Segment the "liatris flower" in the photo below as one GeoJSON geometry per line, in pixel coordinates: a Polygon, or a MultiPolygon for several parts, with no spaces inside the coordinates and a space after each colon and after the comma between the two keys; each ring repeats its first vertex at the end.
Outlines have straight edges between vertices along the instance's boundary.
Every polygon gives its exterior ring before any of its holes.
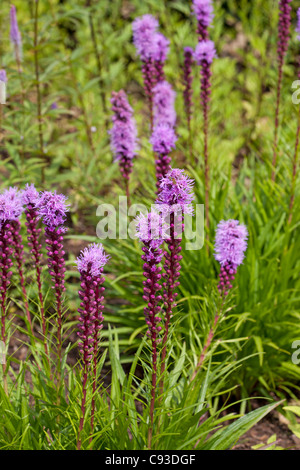
{"type": "Polygon", "coordinates": [[[199,40],[204,40],[208,39],[208,29],[212,22],[214,16],[213,11],[212,0],[193,0],[193,12],[197,20],[197,32],[199,36],[199,40]]]}
{"type": "Polygon", "coordinates": [[[156,33],[154,40],[156,41],[156,47],[153,55],[154,59],[154,63],[156,74],[156,82],[159,82],[164,81],[165,77],[164,72],[164,64],[169,51],[169,46],[170,42],[164,35],[160,33],[156,33]]]}
{"type": "Polygon", "coordinates": [[[133,35],[133,41],[142,62],[142,69],[145,93],[148,100],[149,111],[150,113],[151,128],[152,130],[153,120],[152,110],[153,104],[153,90],[156,80],[156,72],[154,64],[154,58],[158,45],[154,38],[157,32],[158,22],[151,14],[147,14],[134,20],[132,25],[133,35]]]}
{"type": "Polygon", "coordinates": [[[17,63],[19,67],[21,62],[22,56],[22,43],[21,34],[19,30],[18,25],[16,12],[16,8],[13,4],[10,9],[10,40],[14,47],[16,58],[17,63]]]}
{"type": "Polygon", "coordinates": [[[112,116],[113,126],[109,132],[111,137],[111,145],[115,160],[119,162],[121,173],[125,180],[127,196],[129,199],[129,188],[128,183],[133,164],[133,158],[135,157],[137,148],[137,135],[136,124],[133,115],[133,111],[128,102],[126,94],[122,89],[118,92],[113,92],[111,100],[112,106],[113,118],[112,116]]]}
{"type": "Polygon", "coordinates": [[[167,124],[163,123],[159,124],[155,127],[150,140],[154,151],[157,155],[156,164],[156,180],[157,190],[160,186],[160,181],[162,177],[166,176],[166,175],[170,169],[170,165],[171,159],[170,155],[171,150],[175,148],[175,143],[177,139],[174,129],[167,124]]]}
{"type": "Polygon", "coordinates": [[[209,190],[210,186],[209,179],[209,162],[208,139],[208,129],[209,121],[208,117],[210,96],[211,92],[211,84],[210,80],[212,75],[211,68],[212,61],[216,56],[215,47],[213,41],[208,40],[202,41],[197,44],[194,54],[194,59],[201,68],[201,99],[203,110],[204,132],[204,163],[205,195],[206,223],[208,234],[209,228],[209,190]]]}
{"type": "Polygon", "coordinates": [[[175,104],[175,100],[176,94],[172,88],[172,86],[166,81],[157,83],[153,90],[154,95],[153,100],[153,119],[154,127],[159,124],[167,124],[171,127],[175,127],[176,117],[175,104]]]}
{"type": "Polygon", "coordinates": [[[109,258],[105,253],[101,244],[93,244],[83,250],[77,260],[77,267],[80,273],[80,281],[81,289],[78,294],[81,300],[80,308],[78,310],[80,314],[78,335],[80,339],[79,344],[80,352],[82,356],[84,368],[83,381],[83,393],[81,407],[81,414],[77,444],[77,448],[81,449],[81,433],[84,423],[86,403],[86,388],[88,375],[92,360],[94,361],[93,370],[93,394],[91,416],[91,426],[93,431],[95,404],[94,396],[96,388],[96,377],[97,355],[99,344],[99,333],[103,326],[103,293],[105,289],[102,285],[105,279],[102,274],[103,269],[109,258]]]}
{"type": "Polygon", "coordinates": [[[215,248],[215,259],[221,264],[220,282],[218,286],[219,290],[226,295],[227,295],[230,288],[232,288],[232,281],[234,280],[237,268],[243,261],[244,257],[244,253],[247,247],[247,241],[248,233],[247,229],[244,225],[240,224],[238,220],[221,221],[218,225],[216,233],[215,248]]]}
{"type": "Polygon", "coordinates": [[[194,50],[190,47],[185,47],[184,50],[183,78],[184,88],[183,94],[185,111],[187,119],[187,123],[189,132],[190,133],[192,109],[192,85],[193,79],[192,72],[193,54],[194,50]]]}
{"type": "Polygon", "coordinates": [[[38,291],[39,303],[41,315],[42,328],[44,343],[44,347],[47,358],[48,356],[48,348],[46,338],[46,323],[44,311],[44,299],[42,291],[42,271],[41,262],[42,254],[41,250],[42,246],[40,240],[41,232],[42,230],[39,226],[39,220],[36,206],[39,199],[39,193],[33,184],[26,184],[25,188],[22,193],[23,204],[25,207],[25,213],[28,244],[36,273],[36,278],[38,291]]]}
{"type": "Polygon", "coordinates": [[[276,97],[275,120],[274,131],[273,154],[273,159],[272,164],[273,168],[272,173],[272,181],[275,181],[275,175],[277,159],[278,134],[279,120],[279,114],[281,95],[283,72],[284,59],[287,51],[288,50],[289,32],[291,21],[291,8],[290,4],[292,0],[279,0],[279,12],[278,35],[277,50],[278,72],[278,76],[276,97]]]}
{"type": "Polygon", "coordinates": [[[152,355],[152,381],[150,411],[150,424],[148,434],[148,447],[151,448],[151,444],[154,419],[154,411],[156,394],[157,374],[157,345],[159,341],[158,335],[161,330],[161,319],[160,314],[161,308],[159,304],[163,298],[159,293],[161,287],[160,283],[161,275],[161,268],[159,265],[163,256],[163,251],[161,248],[165,234],[166,227],[161,216],[156,211],[152,210],[151,212],[140,216],[136,219],[136,235],[143,244],[143,249],[144,254],[142,255],[144,274],[146,281],[143,281],[144,289],[143,299],[147,302],[147,307],[145,307],[144,312],[148,329],[147,334],[151,337],[152,355]]]}
{"type": "MultiPolygon", "coordinates": [[[[7,312],[7,296],[12,274],[12,268],[13,264],[12,260],[13,250],[13,243],[11,222],[19,217],[19,207],[17,207],[17,212],[15,202],[2,193],[0,196],[0,297],[1,319],[1,340],[6,348],[7,335],[6,332],[6,323],[5,323],[7,312]]],[[[7,385],[5,364],[3,362],[3,379],[5,392],[7,393],[7,385]]]]}
{"type": "Polygon", "coordinates": [[[13,244],[14,250],[13,250],[16,263],[17,270],[19,275],[20,283],[27,319],[31,327],[31,320],[26,290],[23,263],[24,265],[24,248],[21,233],[20,235],[21,225],[19,219],[23,210],[23,206],[22,193],[15,187],[11,187],[3,192],[4,197],[12,201],[15,206],[15,218],[11,222],[13,244]]]}
{"type": "Polygon", "coordinates": [[[63,304],[63,295],[65,291],[65,265],[63,245],[63,235],[67,229],[64,225],[66,218],[66,213],[69,209],[64,195],[49,191],[43,191],[35,204],[39,219],[41,219],[45,227],[48,261],[48,266],[53,285],[52,287],[55,293],[57,317],[58,329],[57,333],[58,351],[59,359],[61,364],[61,354],[62,340],[61,336],[62,326],[63,304]]]}
{"type": "Polygon", "coordinates": [[[177,295],[176,289],[179,285],[181,255],[181,237],[176,230],[180,222],[181,234],[184,229],[184,214],[193,214],[192,200],[194,199],[193,188],[194,181],[187,176],[182,169],[171,169],[164,178],[161,179],[160,186],[160,191],[156,201],[157,207],[162,209],[162,214],[169,217],[170,225],[169,236],[166,240],[168,249],[164,254],[165,259],[163,276],[164,280],[163,284],[164,290],[163,294],[165,307],[164,332],[162,347],[162,363],[161,372],[162,378],[160,386],[160,392],[163,393],[163,375],[165,368],[165,363],[167,343],[170,322],[177,295]]]}

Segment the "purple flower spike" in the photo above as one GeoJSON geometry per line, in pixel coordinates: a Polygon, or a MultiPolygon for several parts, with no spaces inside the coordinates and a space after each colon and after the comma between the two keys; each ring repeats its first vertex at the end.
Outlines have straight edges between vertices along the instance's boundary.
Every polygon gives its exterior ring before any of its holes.
{"type": "Polygon", "coordinates": [[[158,83],[153,90],[154,95],[153,102],[153,116],[154,127],[158,124],[167,123],[170,127],[174,127],[176,122],[175,100],[176,94],[172,87],[167,81],[163,81],[158,83]]]}
{"type": "Polygon", "coordinates": [[[183,96],[184,98],[184,104],[187,120],[189,132],[190,132],[191,119],[192,113],[192,84],[193,80],[192,71],[193,56],[194,52],[191,47],[185,47],[184,50],[183,78],[184,88],[183,96]]]}
{"type": "Polygon", "coordinates": [[[220,291],[227,295],[230,288],[232,288],[232,284],[238,267],[243,261],[245,252],[247,248],[247,243],[248,233],[247,229],[244,225],[240,224],[238,220],[233,220],[231,219],[227,221],[222,221],[217,225],[215,244],[215,259],[221,263],[220,281],[218,287],[220,291]]]}
{"type": "Polygon", "coordinates": [[[102,328],[103,317],[102,314],[103,307],[102,303],[104,299],[102,295],[104,288],[100,286],[104,283],[103,269],[109,258],[105,253],[101,244],[92,244],[83,250],[77,260],[77,267],[80,273],[81,285],[81,289],[78,294],[81,300],[80,309],[78,310],[80,314],[78,335],[80,339],[79,345],[80,351],[83,356],[84,365],[88,367],[98,350],[98,338],[99,332],[102,328]]]}
{"type": "Polygon", "coordinates": [[[7,295],[11,280],[13,263],[12,259],[13,255],[21,251],[22,246],[19,247],[19,223],[18,219],[21,214],[23,209],[17,188],[13,188],[11,187],[0,194],[0,296],[1,318],[1,340],[6,344],[6,336],[5,321],[7,310],[7,295]]]}
{"type": "Polygon", "coordinates": [[[211,64],[216,56],[216,52],[214,42],[210,40],[206,40],[204,41],[200,41],[195,48],[194,57],[195,60],[198,65],[203,65],[206,61],[206,63],[211,64]]]}
{"type": "Polygon", "coordinates": [[[18,63],[21,61],[22,55],[22,43],[21,34],[19,30],[18,25],[16,12],[16,8],[13,4],[10,9],[10,39],[12,44],[13,44],[16,55],[16,59],[18,63]]]}
{"type": "Polygon", "coordinates": [[[111,137],[111,147],[114,154],[115,161],[119,162],[121,173],[126,182],[128,182],[133,164],[133,158],[135,157],[137,149],[137,135],[136,124],[133,115],[133,111],[128,102],[126,94],[122,89],[118,92],[113,92],[111,100],[113,116],[112,118],[113,126],[109,133],[111,137]]]}
{"type": "Polygon", "coordinates": [[[165,230],[165,225],[161,217],[156,211],[152,210],[151,212],[140,216],[136,218],[137,236],[143,244],[143,254],[141,257],[144,262],[143,269],[143,274],[146,279],[143,283],[143,299],[148,305],[143,309],[148,328],[147,333],[151,340],[152,372],[150,414],[150,423],[148,435],[148,444],[151,449],[151,442],[154,417],[154,410],[156,394],[157,380],[157,348],[158,344],[161,340],[159,336],[161,329],[161,305],[162,297],[159,292],[161,289],[161,268],[159,265],[163,256],[163,251],[161,247],[165,230]]]}
{"type": "Polygon", "coordinates": [[[14,204],[14,215],[10,218],[11,222],[13,246],[13,251],[17,269],[19,276],[26,314],[30,327],[31,325],[31,320],[26,290],[25,283],[24,271],[23,267],[24,261],[24,248],[22,240],[22,237],[20,233],[21,229],[21,225],[19,219],[23,210],[23,201],[22,192],[15,187],[11,187],[3,191],[3,196],[14,204]]]}
{"type": "Polygon", "coordinates": [[[59,361],[61,359],[62,337],[61,339],[63,307],[63,295],[65,291],[65,261],[64,257],[65,253],[63,249],[63,235],[67,229],[64,225],[66,218],[66,213],[69,209],[66,203],[66,197],[55,192],[45,191],[40,194],[40,196],[35,206],[37,210],[38,218],[41,219],[45,227],[49,272],[52,280],[57,312],[58,329],[57,336],[59,361]]]}
{"type": "Polygon", "coordinates": [[[156,81],[159,82],[164,81],[165,77],[164,72],[164,64],[168,54],[170,41],[162,34],[158,32],[155,36],[156,46],[155,51],[153,57],[154,57],[156,73],[156,81]]]}
{"type": "Polygon", "coordinates": [[[210,26],[214,17],[213,11],[212,0],[193,0],[193,7],[192,5],[193,12],[197,20],[197,32],[199,36],[199,40],[204,40],[208,39],[208,29],[210,26]]]}
{"type": "Polygon", "coordinates": [[[277,50],[279,63],[282,60],[286,53],[288,48],[289,34],[290,27],[291,23],[291,13],[292,7],[288,4],[290,4],[292,0],[279,0],[279,8],[280,12],[279,14],[278,35],[278,39],[277,50]]]}
{"type": "Polygon", "coordinates": [[[166,176],[166,175],[170,169],[171,158],[169,154],[175,148],[175,144],[177,139],[174,129],[167,124],[163,123],[157,125],[154,130],[150,139],[154,152],[157,154],[156,165],[156,180],[157,190],[160,186],[160,182],[161,178],[166,176]]]}
{"type": "Polygon", "coordinates": [[[103,269],[109,258],[105,253],[101,244],[93,244],[82,250],[77,260],[77,265],[80,275],[80,284],[81,288],[79,294],[81,301],[78,311],[80,315],[79,320],[78,332],[79,342],[79,349],[82,356],[84,369],[83,378],[83,394],[81,407],[82,413],[80,420],[77,448],[80,449],[81,445],[80,435],[82,430],[85,416],[86,406],[86,390],[88,373],[93,360],[93,395],[91,407],[91,427],[93,431],[95,407],[95,398],[97,371],[97,355],[99,347],[99,336],[100,332],[103,327],[103,311],[104,307],[103,303],[104,299],[103,294],[105,288],[102,286],[105,280],[102,274],[103,269]]]}
{"type": "Polygon", "coordinates": [[[153,38],[157,31],[159,25],[157,20],[150,14],[146,14],[134,20],[132,24],[133,36],[133,41],[139,55],[142,61],[146,61],[152,58],[156,50],[157,45],[153,38]]]}

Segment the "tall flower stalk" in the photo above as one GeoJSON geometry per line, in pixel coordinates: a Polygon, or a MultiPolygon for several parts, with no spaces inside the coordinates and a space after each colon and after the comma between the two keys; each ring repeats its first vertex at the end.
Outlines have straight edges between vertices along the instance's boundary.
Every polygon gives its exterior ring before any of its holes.
{"type": "MultiPolygon", "coordinates": [[[[28,298],[26,290],[25,282],[24,269],[24,248],[21,233],[20,235],[21,226],[19,218],[16,219],[11,221],[12,235],[14,251],[13,252],[17,270],[19,277],[21,290],[24,303],[27,320],[32,332],[32,325],[30,313],[29,309],[28,298]]],[[[11,187],[2,193],[15,204],[15,208],[19,207],[19,217],[23,211],[23,206],[22,193],[15,187],[11,187]]]]}
{"type": "Polygon", "coordinates": [[[290,4],[292,0],[279,0],[279,11],[278,34],[277,51],[278,73],[276,95],[275,121],[274,126],[273,156],[272,165],[272,181],[275,181],[277,160],[278,144],[279,116],[280,112],[281,92],[282,87],[283,71],[284,59],[286,55],[288,49],[289,33],[291,21],[291,8],[290,4]]]}
{"type": "Polygon", "coordinates": [[[18,25],[16,7],[13,5],[11,5],[10,10],[10,39],[14,49],[16,62],[17,64],[19,75],[22,71],[21,63],[22,61],[22,40],[18,25]]]}
{"type": "Polygon", "coordinates": [[[150,117],[150,125],[152,130],[153,124],[153,88],[156,82],[156,72],[154,62],[154,57],[156,45],[154,39],[154,37],[157,32],[158,26],[158,22],[151,14],[147,14],[135,19],[132,25],[133,35],[133,40],[138,54],[142,62],[142,70],[145,94],[148,101],[148,105],[150,117]]]}
{"type": "Polygon", "coordinates": [[[68,207],[65,196],[55,192],[45,191],[41,193],[35,206],[37,210],[38,216],[44,224],[47,249],[48,267],[52,282],[52,286],[55,296],[55,303],[57,326],[57,342],[59,365],[61,365],[62,355],[62,330],[63,308],[63,298],[65,290],[65,261],[64,257],[65,253],[63,247],[63,236],[67,229],[65,226],[66,214],[68,207]]]}
{"type": "Polygon", "coordinates": [[[44,298],[42,290],[42,267],[41,263],[42,255],[41,249],[42,247],[40,238],[42,229],[39,226],[39,220],[36,205],[39,199],[39,193],[33,184],[27,184],[22,194],[25,216],[26,220],[25,225],[27,229],[27,234],[28,244],[33,262],[35,270],[37,284],[41,322],[45,354],[49,361],[49,356],[46,333],[46,322],[44,306],[44,298]]]}
{"type": "Polygon", "coordinates": [[[223,309],[226,297],[231,289],[232,289],[238,266],[242,264],[245,256],[244,254],[247,248],[247,244],[248,232],[246,227],[237,220],[221,221],[217,226],[215,242],[215,259],[219,262],[221,267],[220,271],[218,288],[220,296],[220,305],[214,319],[213,324],[210,330],[204,345],[197,365],[191,377],[191,381],[194,380],[204,361],[208,349],[213,339],[217,325],[223,313],[223,309]]]}
{"type": "Polygon", "coordinates": [[[133,41],[142,63],[142,71],[145,94],[147,98],[150,118],[151,133],[153,129],[153,105],[154,89],[155,85],[165,79],[164,68],[164,64],[169,51],[169,40],[164,35],[157,31],[159,25],[157,20],[151,14],[146,14],[141,17],[135,19],[132,25],[133,35],[133,41]]]}
{"type": "Polygon", "coordinates": [[[165,310],[164,315],[164,333],[162,343],[161,366],[161,373],[160,392],[163,393],[165,365],[167,350],[167,344],[169,332],[170,322],[173,315],[173,310],[176,305],[176,300],[177,294],[176,290],[180,283],[179,281],[180,273],[181,250],[182,234],[184,230],[184,214],[193,215],[193,210],[192,201],[194,200],[193,187],[194,181],[186,175],[184,171],[180,169],[171,169],[164,178],[161,179],[160,185],[160,189],[156,203],[158,207],[169,224],[169,235],[166,239],[167,249],[164,253],[163,294],[165,310]]]}
{"type": "Polygon", "coordinates": [[[152,368],[151,391],[151,396],[149,412],[150,414],[150,421],[148,433],[148,448],[151,449],[154,423],[154,414],[156,398],[158,357],[158,351],[157,347],[160,340],[159,335],[162,328],[160,324],[161,322],[161,305],[162,295],[160,294],[161,286],[160,282],[162,269],[159,265],[163,256],[163,251],[161,247],[165,233],[166,228],[161,217],[156,211],[152,211],[144,215],[139,216],[136,221],[137,222],[136,231],[137,236],[143,244],[142,250],[144,254],[141,257],[144,262],[143,268],[144,270],[143,274],[146,279],[143,283],[143,298],[147,305],[144,309],[145,318],[148,328],[147,333],[151,341],[152,368]]]}
{"type": "Polygon", "coordinates": [[[209,106],[211,91],[211,77],[212,73],[211,69],[211,65],[216,55],[215,47],[213,41],[205,40],[197,44],[194,54],[194,59],[200,67],[201,81],[201,100],[203,112],[204,140],[204,171],[205,193],[205,204],[206,218],[207,236],[209,232],[209,203],[210,185],[209,162],[208,134],[209,132],[209,106]]]}
{"type": "Polygon", "coordinates": [[[109,133],[111,137],[111,146],[114,156],[115,161],[118,161],[121,173],[125,183],[126,193],[129,205],[130,204],[129,181],[133,165],[133,160],[136,155],[137,147],[137,133],[136,124],[133,115],[133,110],[129,104],[126,94],[122,89],[118,92],[113,92],[111,100],[113,116],[112,117],[113,126],[109,133]]]}
{"type": "MultiPolygon", "coordinates": [[[[8,303],[8,292],[11,281],[13,262],[14,247],[13,230],[12,223],[18,220],[22,211],[22,206],[18,198],[12,198],[6,193],[2,193],[0,196],[0,298],[1,320],[1,340],[3,343],[6,351],[7,345],[7,338],[6,323],[8,303]]],[[[5,361],[3,364],[3,384],[5,393],[9,392],[8,391],[7,387],[6,366],[5,361]]]]}
{"type": "Polygon", "coordinates": [[[91,416],[91,433],[93,433],[95,406],[96,378],[97,378],[97,355],[99,347],[99,334],[103,326],[103,293],[105,289],[102,285],[105,279],[102,274],[103,269],[109,258],[105,253],[101,244],[93,244],[83,250],[77,260],[77,267],[80,273],[80,287],[79,296],[81,300],[80,308],[78,310],[80,315],[78,331],[80,352],[82,357],[83,365],[83,380],[82,384],[83,392],[81,404],[81,414],[78,433],[77,445],[77,449],[80,450],[82,444],[81,437],[86,411],[87,385],[89,375],[92,371],[93,377],[93,386],[91,416]]]}

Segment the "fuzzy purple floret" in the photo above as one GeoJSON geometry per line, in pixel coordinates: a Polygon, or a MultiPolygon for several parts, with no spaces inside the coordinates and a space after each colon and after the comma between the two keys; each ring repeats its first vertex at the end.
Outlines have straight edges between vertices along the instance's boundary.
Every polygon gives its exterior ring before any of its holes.
{"type": "Polygon", "coordinates": [[[169,153],[177,146],[175,145],[177,138],[174,129],[165,123],[159,123],[154,129],[152,135],[150,139],[150,143],[152,144],[154,152],[164,155],[169,153]]]}
{"type": "Polygon", "coordinates": [[[221,266],[224,266],[229,263],[234,270],[243,262],[244,256],[247,246],[248,231],[244,225],[240,224],[238,220],[233,220],[231,219],[226,221],[222,221],[217,225],[215,244],[215,259],[220,262],[221,266]]]}
{"type": "Polygon", "coordinates": [[[66,202],[67,197],[62,194],[57,194],[56,190],[53,192],[49,191],[45,191],[41,193],[39,198],[36,203],[36,207],[38,212],[38,217],[40,218],[50,231],[58,227],[63,228],[62,227],[66,220],[66,214],[69,209],[69,206],[66,202]]]}
{"type": "Polygon", "coordinates": [[[78,269],[80,273],[89,273],[93,276],[101,276],[102,269],[109,259],[109,257],[104,251],[102,244],[97,244],[95,243],[82,250],[80,255],[77,259],[76,263],[78,269]]]}
{"type": "Polygon", "coordinates": [[[141,17],[135,19],[132,24],[133,36],[133,41],[137,51],[141,59],[145,61],[153,57],[155,53],[157,48],[157,44],[153,39],[159,25],[157,20],[150,14],[146,14],[141,17]]]}
{"type": "Polygon", "coordinates": [[[159,248],[163,241],[166,237],[167,231],[167,226],[162,217],[157,211],[153,209],[146,214],[141,214],[136,217],[136,235],[142,243],[148,243],[150,248],[155,249],[159,248]]]}
{"type": "Polygon", "coordinates": [[[24,190],[22,192],[22,198],[23,204],[27,206],[30,205],[34,207],[38,201],[40,196],[38,191],[35,187],[34,184],[31,184],[31,185],[27,183],[24,190]]]}
{"type": "Polygon", "coordinates": [[[175,100],[176,94],[171,85],[167,81],[164,81],[157,83],[153,90],[154,95],[153,98],[153,117],[154,127],[158,124],[164,123],[169,125],[170,127],[174,127],[176,121],[175,100]]]}
{"type": "Polygon", "coordinates": [[[193,0],[193,4],[192,6],[193,12],[198,21],[205,26],[209,27],[214,17],[213,10],[212,0],[193,0]]]}
{"type": "Polygon", "coordinates": [[[4,190],[2,194],[0,194],[0,224],[6,221],[14,221],[18,219],[23,211],[22,197],[18,189],[14,187],[10,187],[9,189],[4,190]]]}
{"type": "Polygon", "coordinates": [[[180,211],[183,213],[192,215],[194,211],[192,203],[195,197],[193,191],[194,180],[188,177],[182,169],[171,169],[166,176],[161,179],[160,184],[160,191],[156,203],[161,206],[163,211],[170,214],[174,213],[175,214],[180,211]]]}
{"type": "Polygon", "coordinates": [[[206,41],[200,41],[197,45],[194,52],[194,59],[198,65],[203,65],[204,62],[211,64],[216,56],[216,54],[215,45],[213,41],[209,40],[204,40],[206,41]]]}
{"type": "Polygon", "coordinates": [[[154,60],[161,62],[165,62],[166,59],[168,54],[169,50],[170,41],[161,33],[156,33],[154,37],[154,40],[156,44],[153,56],[154,60]]]}

